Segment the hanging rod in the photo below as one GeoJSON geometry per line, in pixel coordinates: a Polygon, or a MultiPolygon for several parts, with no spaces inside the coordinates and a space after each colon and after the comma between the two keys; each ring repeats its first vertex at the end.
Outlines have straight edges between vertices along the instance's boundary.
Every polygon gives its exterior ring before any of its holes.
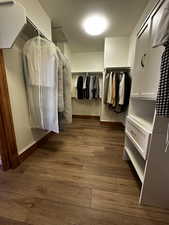
{"type": "Polygon", "coordinates": [[[131,68],[129,67],[109,67],[104,70],[107,72],[121,72],[119,71],[124,72],[130,72],[131,68]]]}
{"type": "Polygon", "coordinates": [[[81,75],[85,74],[92,75],[103,75],[103,72],[74,72],[71,74],[76,75],[81,75]]]}
{"type": "Polygon", "coordinates": [[[15,4],[15,1],[14,0],[10,0],[2,1],[0,0],[0,7],[2,5],[6,5],[15,4]]]}
{"type": "Polygon", "coordinates": [[[27,16],[27,23],[31,24],[31,25],[35,30],[36,32],[37,30],[38,35],[39,35],[44,38],[48,40],[48,39],[38,28],[27,16]]]}

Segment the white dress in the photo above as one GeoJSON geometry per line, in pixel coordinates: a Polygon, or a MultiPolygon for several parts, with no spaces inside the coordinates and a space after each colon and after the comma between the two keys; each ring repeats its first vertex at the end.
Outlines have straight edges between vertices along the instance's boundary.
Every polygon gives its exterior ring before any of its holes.
{"type": "Polygon", "coordinates": [[[38,36],[28,41],[25,45],[23,50],[24,66],[24,71],[26,83],[30,118],[32,128],[39,128],[44,130],[53,131],[57,133],[59,132],[58,117],[58,76],[59,60],[58,55],[56,51],[56,46],[51,42],[38,36]]]}

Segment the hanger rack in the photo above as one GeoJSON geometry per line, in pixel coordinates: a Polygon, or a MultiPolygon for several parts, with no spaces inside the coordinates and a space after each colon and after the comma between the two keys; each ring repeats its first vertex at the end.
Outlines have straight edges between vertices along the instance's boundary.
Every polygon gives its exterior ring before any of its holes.
{"type": "Polygon", "coordinates": [[[42,37],[43,38],[44,38],[48,40],[46,36],[42,33],[34,23],[27,17],[26,20],[27,20],[27,24],[25,26],[23,30],[24,35],[25,34],[30,38],[35,36],[39,36],[38,35],[42,37]]]}
{"type": "Polygon", "coordinates": [[[15,1],[13,0],[7,0],[5,1],[0,1],[0,5],[6,5],[15,4],[15,1]]]}
{"type": "Polygon", "coordinates": [[[74,72],[76,73],[72,73],[72,75],[86,75],[93,76],[91,75],[103,76],[103,72],[74,72]]]}
{"type": "Polygon", "coordinates": [[[108,67],[110,68],[106,68],[105,70],[107,73],[112,72],[128,72],[129,73],[131,69],[130,67],[108,67]]]}

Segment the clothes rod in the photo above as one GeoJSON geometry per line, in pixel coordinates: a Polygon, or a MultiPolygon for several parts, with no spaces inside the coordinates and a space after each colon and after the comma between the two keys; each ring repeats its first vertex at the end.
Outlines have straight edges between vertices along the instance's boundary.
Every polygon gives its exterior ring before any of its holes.
{"type": "Polygon", "coordinates": [[[81,75],[85,74],[92,75],[103,75],[103,72],[72,72],[73,75],[81,75]]]}
{"type": "Polygon", "coordinates": [[[8,1],[10,0],[6,1],[0,1],[0,5],[8,5],[15,4],[15,1],[13,0],[8,1]]]}
{"type": "Polygon", "coordinates": [[[129,67],[108,67],[110,68],[106,68],[105,71],[108,72],[130,72],[131,68],[129,67]]]}
{"type": "Polygon", "coordinates": [[[44,38],[48,40],[46,36],[42,33],[32,21],[27,17],[27,23],[31,24],[31,26],[35,29],[33,30],[37,31],[38,35],[39,35],[44,38]]]}

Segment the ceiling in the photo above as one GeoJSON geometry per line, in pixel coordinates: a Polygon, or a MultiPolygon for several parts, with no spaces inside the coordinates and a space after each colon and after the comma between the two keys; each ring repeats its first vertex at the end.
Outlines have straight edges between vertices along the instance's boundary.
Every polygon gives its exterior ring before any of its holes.
{"type": "MultiPolygon", "coordinates": [[[[39,0],[43,7],[51,18],[54,26],[62,27],[62,31],[64,31],[66,36],[69,41],[72,52],[89,51],[103,51],[104,37],[107,36],[126,36],[130,35],[140,16],[149,0],[39,0]],[[94,13],[104,15],[108,19],[109,23],[109,29],[102,35],[95,37],[90,36],[84,32],[81,25],[85,17],[94,13]]],[[[59,36],[64,36],[63,33],[59,36]]]]}

